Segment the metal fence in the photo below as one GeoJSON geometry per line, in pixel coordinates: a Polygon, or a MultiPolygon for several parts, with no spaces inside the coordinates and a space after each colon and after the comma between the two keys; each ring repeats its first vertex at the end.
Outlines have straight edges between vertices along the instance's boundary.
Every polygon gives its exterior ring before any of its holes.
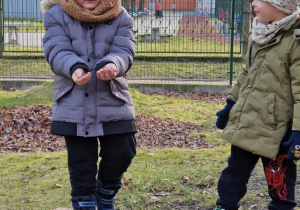
{"type": "MultiPolygon", "coordinates": [[[[240,68],[246,41],[245,36],[248,32],[250,15],[249,4],[244,5],[244,1],[222,0],[122,0],[122,4],[134,20],[134,31],[138,45],[135,61],[127,76],[128,79],[142,82],[215,83],[231,84],[237,76],[240,68]]],[[[39,8],[39,0],[0,0],[0,30],[1,34],[0,45],[0,80],[23,79],[31,79],[40,80],[53,78],[53,74],[43,57],[42,50],[42,38],[44,33],[42,15],[39,8]]]]}

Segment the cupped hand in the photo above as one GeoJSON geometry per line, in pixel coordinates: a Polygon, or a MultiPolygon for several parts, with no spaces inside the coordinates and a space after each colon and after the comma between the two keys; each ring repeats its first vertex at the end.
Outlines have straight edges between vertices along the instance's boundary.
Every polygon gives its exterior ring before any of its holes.
{"type": "Polygon", "coordinates": [[[72,79],[76,84],[81,85],[87,84],[90,81],[91,77],[91,73],[89,72],[87,73],[83,68],[79,68],[75,70],[72,75],[72,79]]]}
{"type": "Polygon", "coordinates": [[[116,77],[118,70],[115,64],[110,63],[106,65],[97,71],[96,74],[99,79],[107,81],[110,80],[114,79],[116,77]]]}

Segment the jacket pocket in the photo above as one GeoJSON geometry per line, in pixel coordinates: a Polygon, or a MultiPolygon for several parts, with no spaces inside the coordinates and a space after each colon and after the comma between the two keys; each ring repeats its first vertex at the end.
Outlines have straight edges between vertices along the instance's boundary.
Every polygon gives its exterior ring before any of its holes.
{"type": "Polygon", "coordinates": [[[128,84],[125,78],[123,77],[118,77],[110,81],[110,85],[112,93],[114,96],[120,99],[126,103],[130,105],[133,105],[132,99],[128,89],[128,84]]]}
{"type": "Polygon", "coordinates": [[[275,103],[276,97],[274,93],[272,93],[266,96],[267,103],[267,107],[266,111],[267,117],[266,116],[265,122],[271,126],[271,127],[276,128],[277,124],[277,113],[275,103]]]}
{"type": "Polygon", "coordinates": [[[55,82],[55,89],[54,98],[54,102],[56,102],[61,98],[67,94],[73,87],[74,86],[74,82],[72,80],[68,79],[69,80],[63,79],[59,79],[59,78],[57,79],[56,77],[55,82]]]}

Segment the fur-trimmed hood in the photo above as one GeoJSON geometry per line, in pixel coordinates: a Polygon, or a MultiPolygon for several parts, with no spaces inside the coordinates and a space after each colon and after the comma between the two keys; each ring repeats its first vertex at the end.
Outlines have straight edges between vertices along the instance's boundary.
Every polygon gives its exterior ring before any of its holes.
{"type": "Polygon", "coordinates": [[[73,18],[76,19],[81,22],[97,22],[97,23],[109,21],[114,19],[118,17],[121,11],[121,0],[102,0],[97,4],[95,8],[91,10],[84,7],[75,0],[41,0],[40,5],[42,13],[44,14],[49,10],[55,5],[58,4],[62,7],[63,11],[73,18]]]}
{"type": "Polygon", "coordinates": [[[43,15],[47,10],[51,9],[54,5],[59,4],[59,0],[41,0],[40,3],[40,8],[43,15]]]}

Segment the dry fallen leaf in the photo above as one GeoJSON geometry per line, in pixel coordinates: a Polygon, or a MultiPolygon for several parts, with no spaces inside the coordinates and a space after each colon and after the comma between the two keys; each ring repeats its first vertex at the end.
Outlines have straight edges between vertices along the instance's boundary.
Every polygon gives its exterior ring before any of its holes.
{"type": "Polygon", "coordinates": [[[160,191],[162,192],[159,192],[155,193],[155,196],[167,196],[171,194],[168,192],[160,191]]]}
{"type": "Polygon", "coordinates": [[[54,184],[52,187],[52,189],[61,188],[62,188],[62,185],[58,184],[54,184]]]}
{"type": "Polygon", "coordinates": [[[187,182],[191,180],[188,176],[184,176],[183,178],[182,176],[182,181],[183,179],[186,183],[187,182]]]}
{"type": "Polygon", "coordinates": [[[151,199],[152,202],[156,202],[161,200],[160,199],[154,196],[152,196],[151,199]]]}
{"type": "MultiPolygon", "coordinates": [[[[2,137],[0,140],[0,153],[17,152],[52,152],[64,150],[66,149],[63,137],[51,135],[50,133],[51,121],[51,115],[52,107],[43,105],[36,105],[32,106],[18,106],[10,108],[5,108],[0,109],[0,133],[2,137]]],[[[139,132],[136,135],[138,147],[153,148],[176,147],[194,147],[198,149],[205,148],[210,148],[216,145],[209,145],[205,139],[206,135],[203,131],[203,126],[184,122],[177,122],[176,120],[168,118],[160,118],[141,113],[136,115],[136,124],[139,132]],[[196,132],[200,134],[200,138],[188,135],[192,132],[196,132]]],[[[225,96],[221,94],[213,94],[205,92],[193,93],[163,92],[165,93],[152,93],[149,95],[162,95],[179,98],[189,98],[195,100],[203,100],[214,101],[218,103],[225,103],[225,96]]],[[[149,155],[155,155],[153,152],[149,155]]]]}

